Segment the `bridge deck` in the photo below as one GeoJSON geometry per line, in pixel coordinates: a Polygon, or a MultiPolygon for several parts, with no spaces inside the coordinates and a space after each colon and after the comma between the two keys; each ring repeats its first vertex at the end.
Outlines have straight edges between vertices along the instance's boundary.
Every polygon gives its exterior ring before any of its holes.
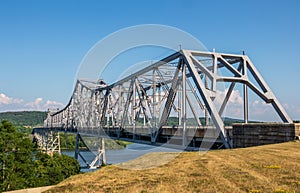
{"type": "MultiPolygon", "coordinates": [[[[151,133],[149,129],[145,126],[136,126],[134,135],[134,127],[126,127],[122,130],[121,135],[117,135],[120,133],[120,128],[114,127],[105,127],[102,129],[94,127],[87,128],[83,128],[79,130],[72,128],[55,127],[49,128],[35,128],[33,132],[46,132],[50,130],[61,131],[59,132],[77,133],[88,136],[96,136],[118,140],[144,144],[159,145],[167,143],[171,147],[175,145],[174,147],[182,145],[183,128],[176,126],[164,126],[157,142],[155,143],[151,143],[151,133]]],[[[186,137],[188,142],[188,148],[198,148],[202,142],[215,143],[214,147],[218,147],[222,145],[222,141],[219,137],[219,134],[216,128],[212,126],[204,126],[202,127],[187,127],[186,133],[186,137]]],[[[232,138],[232,127],[227,125],[226,130],[229,136],[232,138]]]]}

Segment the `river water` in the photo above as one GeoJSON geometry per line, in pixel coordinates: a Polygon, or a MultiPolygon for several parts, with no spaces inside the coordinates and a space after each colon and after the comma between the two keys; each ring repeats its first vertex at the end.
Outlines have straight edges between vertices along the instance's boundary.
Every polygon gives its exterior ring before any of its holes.
{"type": "MultiPolygon", "coordinates": [[[[117,150],[106,150],[106,156],[107,164],[116,164],[126,162],[137,158],[145,154],[153,152],[180,152],[180,150],[172,149],[164,147],[158,146],[153,146],[144,144],[140,144],[132,143],[134,144],[127,145],[127,147],[123,149],[117,150]]],[[[80,152],[89,163],[94,159],[94,155],[90,152],[80,152]]],[[[66,151],[62,151],[62,154],[68,155],[74,157],[76,151],[72,151],[68,150],[66,151]]],[[[85,166],[84,160],[80,159],[78,160],[81,166],[85,166]]],[[[85,172],[91,170],[82,170],[85,172]]]]}

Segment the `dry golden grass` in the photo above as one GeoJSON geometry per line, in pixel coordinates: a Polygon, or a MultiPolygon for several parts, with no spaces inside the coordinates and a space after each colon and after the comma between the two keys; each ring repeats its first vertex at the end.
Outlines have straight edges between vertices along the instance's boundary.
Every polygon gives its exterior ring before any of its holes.
{"type": "MultiPolygon", "coordinates": [[[[129,170],[123,169],[117,166],[106,166],[95,172],[74,176],[47,191],[48,193],[53,192],[90,192],[131,192],[135,193],[158,192],[201,192],[212,193],[216,192],[227,193],[249,192],[254,193],[260,193],[271,192],[278,193],[293,192],[300,193],[300,142],[289,142],[287,143],[240,149],[210,151],[206,153],[192,152],[186,152],[182,153],[172,161],[162,166],[144,170],[129,170]]],[[[172,153],[152,153],[126,164],[139,166],[135,169],[142,169],[144,165],[156,166],[152,163],[148,163],[149,157],[153,157],[152,162],[159,162],[161,157],[173,157],[172,153]]]]}

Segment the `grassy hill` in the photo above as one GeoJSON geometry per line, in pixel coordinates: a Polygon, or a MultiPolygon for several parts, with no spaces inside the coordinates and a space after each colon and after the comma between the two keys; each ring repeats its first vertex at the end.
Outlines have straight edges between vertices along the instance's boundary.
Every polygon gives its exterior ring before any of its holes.
{"type": "MultiPolygon", "coordinates": [[[[74,176],[47,191],[48,193],[61,192],[144,192],[209,192],[213,193],[218,192],[225,193],[240,192],[259,193],[272,192],[276,193],[293,192],[300,192],[300,150],[300,141],[240,149],[210,151],[205,153],[193,152],[188,152],[182,153],[172,161],[162,166],[156,167],[152,169],[142,170],[126,170],[114,165],[104,167],[97,171],[92,173],[87,173],[74,176]]],[[[134,166],[138,169],[146,164],[153,164],[160,161],[165,157],[172,156],[172,153],[151,153],[130,162],[124,164],[121,166],[134,166]]]]}

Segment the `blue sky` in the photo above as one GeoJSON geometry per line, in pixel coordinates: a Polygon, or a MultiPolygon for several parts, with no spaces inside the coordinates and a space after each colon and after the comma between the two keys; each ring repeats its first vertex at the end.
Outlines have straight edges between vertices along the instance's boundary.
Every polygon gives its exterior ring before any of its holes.
{"type": "Polygon", "coordinates": [[[101,1],[83,0],[79,1],[43,0],[0,0],[0,65],[1,69],[0,82],[0,111],[31,109],[45,110],[50,105],[62,106],[67,103],[71,95],[74,81],[79,64],[90,48],[100,40],[111,33],[126,27],[142,24],[158,24],[169,25],[183,30],[198,38],[210,51],[215,47],[217,51],[233,53],[240,53],[244,49],[261,73],[281,103],[285,106],[288,113],[294,119],[300,119],[300,106],[298,85],[300,81],[300,64],[298,60],[300,40],[300,1],[274,1],[270,0],[260,1],[256,0],[250,1],[203,1],[195,0],[185,1],[181,0],[121,1],[101,1]]]}

